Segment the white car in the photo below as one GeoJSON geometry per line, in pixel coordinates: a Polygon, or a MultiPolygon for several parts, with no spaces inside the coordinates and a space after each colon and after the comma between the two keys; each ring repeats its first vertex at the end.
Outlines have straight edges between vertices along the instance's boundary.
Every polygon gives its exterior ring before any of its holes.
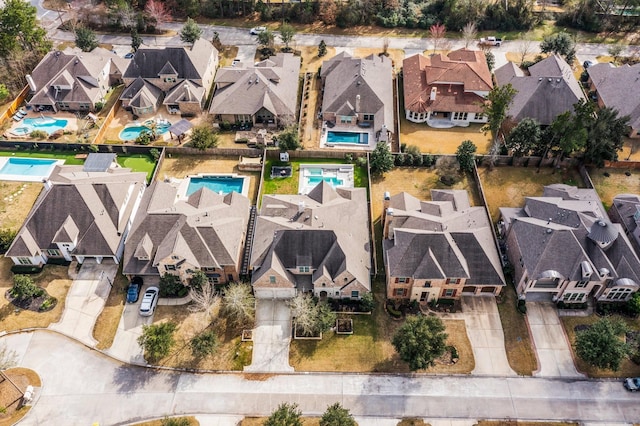
{"type": "Polygon", "coordinates": [[[628,378],[624,379],[623,384],[624,387],[628,390],[632,392],[637,392],[640,388],[640,377],[637,377],[633,378],[628,378]]]}
{"type": "Polygon", "coordinates": [[[159,287],[149,287],[145,292],[143,296],[139,311],[141,316],[151,316],[154,312],[158,302],[159,296],[159,287]]]}
{"type": "Polygon", "coordinates": [[[259,27],[254,27],[250,29],[250,34],[253,35],[257,35],[265,31],[266,31],[266,27],[262,26],[257,26],[259,27]]]}

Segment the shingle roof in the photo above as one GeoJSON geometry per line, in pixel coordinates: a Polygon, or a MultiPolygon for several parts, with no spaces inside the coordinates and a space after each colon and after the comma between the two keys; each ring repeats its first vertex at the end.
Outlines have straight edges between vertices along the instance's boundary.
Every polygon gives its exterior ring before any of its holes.
{"type": "Polygon", "coordinates": [[[602,63],[588,68],[587,71],[599,97],[606,107],[612,108],[618,111],[620,116],[630,115],[630,126],[634,129],[640,129],[640,99],[636,96],[629,96],[631,90],[636,89],[640,87],[640,64],[636,64],[632,66],[626,64],[619,67],[615,67],[610,64],[602,63]]]}

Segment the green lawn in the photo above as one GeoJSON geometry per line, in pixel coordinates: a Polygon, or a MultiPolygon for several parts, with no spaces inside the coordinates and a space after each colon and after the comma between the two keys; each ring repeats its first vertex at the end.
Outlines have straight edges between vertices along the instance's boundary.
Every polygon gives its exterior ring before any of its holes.
{"type": "Polygon", "coordinates": [[[141,172],[147,173],[147,181],[150,181],[151,179],[157,163],[153,160],[150,156],[142,154],[134,154],[128,155],[122,154],[118,154],[117,160],[119,165],[122,167],[131,168],[132,171],[141,172]]]}

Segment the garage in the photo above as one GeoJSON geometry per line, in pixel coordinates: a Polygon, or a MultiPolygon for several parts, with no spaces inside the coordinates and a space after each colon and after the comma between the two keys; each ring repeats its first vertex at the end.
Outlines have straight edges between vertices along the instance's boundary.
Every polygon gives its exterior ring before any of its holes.
{"type": "Polygon", "coordinates": [[[261,299],[289,299],[294,297],[296,293],[295,288],[254,288],[254,294],[256,298],[261,299]]]}
{"type": "Polygon", "coordinates": [[[465,286],[464,288],[463,286],[462,293],[472,294],[475,294],[476,288],[475,286],[465,286]]]}
{"type": "Polygon", "coordinates": [[[482,293],[488,293],[495,294],[495,287],[493,286],[485,286],[487,287],[482,287],[481,292],[482,293]]]}

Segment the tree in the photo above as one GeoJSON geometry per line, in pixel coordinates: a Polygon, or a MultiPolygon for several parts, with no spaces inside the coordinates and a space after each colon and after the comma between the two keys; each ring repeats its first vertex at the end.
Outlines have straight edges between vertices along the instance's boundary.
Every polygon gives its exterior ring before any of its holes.
{"type": "Polygon", "coordinates": [[[340,403],[336,402],[335,404],[328,406],[326,410],[323,414],[319,422],[319,426],[358,426],[348,409],[343,408],[340,403]]]}
{"type": "Polygon", "coordinates": [[[623,337],[627,330],[626,324],[619,320],[612,320],[608,318],[602,318],[590,326],[588,329],[577,332],[575,345],[576,353],[581,359],[593,366],[603,369],[618,370],[622,361],[628,354],[630,350],[629,345],[624,341],[623,337]]]}
{"type": "Polygon", "coordinates": [[[369,312],[373,310],[375,306],[375,301],[374,297],[373,292],[365,292],[361,297],[360,302],[361,308],[365,311],[369,311],[369,312]]]}
{"type": "Polygon", "coordinates": [[[559,114],[545,130],[542,140],[546,140],[547,144],[543,157],[547,157],[547,153],[550,149],[560,160],[564,157],[583,149],[586,143],[588,132],[586,127],[586,122],[592,120],[592,116],[594,112],[586,109],[587,105],[576,104],[574,107],[574,115],[569,111],[559,114]]]}
{"type": "Polygon", "coordinates": [[[210,323],[212,319],[218,315],[220,308],[221,302],[214,289],[212,284],[207,281],[201,285],[195,286],[192,281],[189,291],[191,302],[188,309],[192,312],[200,312],[204,313],[206,325],[210,323]]]}
{"type": "Polygon", "coordinates": [[[282,403],[278,407],[267,419],[264,423],[264,426],[304,426],[301,417],[302,413],[298,408],[297,404],[282,403]]]}
{"type": "Polygon", "coordinates": [[[393,156],[385,142],[378,142],[375,149],[370,155],[370,171],[374,174],[382,175],[394,168],[394,160],[393,156]]]}
{"type": "Polygon", "coordinates": [[[166,6],[162,1],[158,0],[147,0],[145,4],[144,10],[145,14],[157,23],[161,23],[168,22],[172,20],[171,14],[166,6]]]}
{"type": "Polygon", "coordinates": [[[160,297],[173,297],[178,296],[183,292],[182,296],[186,295],[188,291],[178,276],[171,274],[165,274],[160,277],[159,286],[159,292],[160,297]]]}
{"type": "Polygon", "coordinates": [[[199,150],[203,151],[209,148],[215,148],[218,144],[218,134],[214,132],[210,125],[205,123],[192,129],[190,141],[191,146],[199,150]]]}
{"type": "Polygon", "coordinates": [[[91,29],[81,26],[76,28],[75,35],[75,43],[78,48],[85,52],[89,52],[98,47],[98,42],[95,33],[91,29]]]}
{"type": "Polygon", "coordinates": [[[5,84],[0,84],[0,103],[3,103],[10,95],[10,93],[5,84]]]}
{"type": "Polygon", "coordinates": [[[255,299],[252,293],[250,284],[244,283],[231,283],[223,292],[222,303],[225,314],[236,324],[245,324],[253,321],[255,310],[255,299]]]}
{"type": "Polygon", "coordinates": [[[260,32],[257,36],[257,40],[260,45],[266,48],[272,48],[274,44],[275,37],[273,32],[271,30],[267,29],[264,31],[260,32]]]}
{"type": "Polygon", "coordinates": [[[212,354],[215,352],[219,345],[217,336],[214,330],[209,329],[195,336],[190,340],[189,344],[191,348],[192,355],[196,358],[202,358],[212,354]]]}
{"type": "Polygon", "coordinates": [[[138,34],[137,30],[134,28],[135,29],[131,29],[131,46],[133,51],[136,52],[139,48],[142,45],[143,41],[142,37],[138,34]]]}
{"type": "Polygon", "coordinates": [[[576,51],[574,42],[569,34],[564,31],[553,35],[546,36],[540,44],[540,48],[543,53],[556,53],[564,57],[568,64],[572,65],[575,59],[576,51]]]}
{"type": "Polygon", "coordinates": [[[461,171],[466,172],[473,172],[475,161],[475,153],[477,149],[476,145],[470,140],[464,140],[458,147],[456,153],[456,157],[458,161],[461,171]]]}
{"type": "Polygon", "coordinates": [[[484,53],[487,64],[488,67],[490,71],[494,71],[493,70],[495,66],[495,55],[489,50],[485,50],[484,53]]]}
{"type": "Polygon", "coordinates": [[[494,86],[487,96],[487,101],[483,105],[483,113],[488,119],[487,125],[484,128],[485,131],[491,131],[493,135],[493,143],[492,150],[499,151],[499,131],[507,115],[508,108],[517,92],[510,83],[509,84],[500,86],[494,86]]]}
{"type": "Polygon", "coordinates": [[[8,228],[0,229],[0,254],[4,254],[8,249],[17,235],[17,231],[8,228]]]}
{"type": "Polygon", "coordinates": [[[505,141],[506,148],[511,151],[512,155],[516,157],[526,156],[539,147],[542,134],[539,123],[535,119],[529,118],[524,118],[512,129],[505,141]]]}
{"type": "MultiPolygon", "coordinates": [[[[594,164],[598,167],[603,167],[605,161],[613,161],[617,160],[618,152],[622,150],[624,139],[622,138],[629,133],[628,122],[629,124],[629,116],[619,117],[617,111],[609,107],[601,108],[597,113],[592,113],[588,115],[588,119],[584,120],[587,133],[584,155],[585,162],[594,164]]],[[[595,108],[591,102],[580,101],[575,108],[584,108],[588,111],[594,111],[595,108]]]]}
{"type": "Polygon", "coordinates": [[[533,41],[529,35],[525,35],[523,39],[521,39],[519,44],[518,51],[519,55],[520,53],[520,65],[521,65],[525,62],[526,58],[531,52],[533,48],[533,41]]]}
{"type": "Polygon", "coordinates": [[[202,30],[194,20],[188,17],[180,32],[180,38],[182,42],[193,44],[200,38],[202,34],[202,30]]]}
{"type": "Polygon", "coordinates": [[[34,297],[38,297],[44,294],[44,290],[36,285],[28,275],[14,275],[13,282],[13,286],[11,290],[11,295],[17,299],[22,300],[30,299],[34,297]]]}
{"type": "Polygon", "coordinates": [[[7,58],[11,54],[20,50],[25,51],[35,51],[44,53],[51,48],[51,43],[46,36],[46,30],[39,26],[37,22],[36,13],[37,9],[28,2],[21,0],[5,0],[4,6],[0,7],[0,56],[7,58]]]}
{"type": "Polygon", "coordinates": [[[318,46],[318,57],[322,57],[326,55],[327,53],[327,46],[324,40],[321,40],[318,46]]]}
{"type": "Polygon", "coordinates": [[[392,343],[402,360],[408,363],[411,370],[414,371],[427,368],[434,365],[435,359],[443,355],[446,349],[446,344],[447,334],[444,332],[445,328],[440,318],[433,316],[426,316],[420,315],[408,317],[405,323],[399,329],[392,339],[392,343]]]}
{"type": "Polygon", "coordinates": [[[285,44],[285,48],[288,52],[289,48],[289,44],[293,39],[296,33],[296,31],[294,27],[286,23],[285,23],[281,25],[280,30],[280,37],[281,41],[285,44]]]}
{"type": "Polygon", "coordinates": [[[157,361],[167,356],[175,343],[174,337],[173,335],[177,327],[176,323],[170,322],[162,323],[142,326],[142,333],[138,338],[138,344],[141,346],[145,353],[145,357],[151,362],[157,361]]]}
{"type": "Polygon", "coordinates": [[[625,47],[624,45],[620,44],[613,44],[608,47],[608,52],[613,58],[615,63],[619,63],[620,56],[625,47]]]}
{"type": "Polygon", "coordinates": [[[475,22],[469,22],[462,28],[462,37],[464,41],[465,45],[466,50],[470,45],[476,41],[477,37],[477,28],[475,22]]]}
{"type": "Polygon", "coordinates": [[[627,308],[630,314],[633,315],[639,315],[640,313],[640,292],[635,292],[632,296],[627,303],[627,308]]]}
{"type": "Polygon", "coordinates": [[[17,353],[13,350],[9,349],[5,341],[0,342],[0,371],[6,370],[14,367],[17,365],[18,357],[17,353]]]}
{"type": "Polygon", "coordinates": [[[319,5],[319,16],[322,21],[326,25],[332,25],[336,24],[336,19],[338,15],[338,6],[334,0],[320,0],[319,5]]]}
{"type": "Polygon", "coordinates": [[[280,132],[277,137],[278,146],[282,152],[289,151],[294,151],[301,147],[299,140],[298,129],[297,125],[290,125],[280,132]]]}
{"type": "Polygon", "coordinates": [[[444,38],[446,33],[446,29],[444,25],[438,22],[430,27],[429,31],[431,38],[433,42],[433,53],[435,54],[444,38]]]}
{"type": "Polygon", "coordinates": [[[318,306],[310,295],[301,292],[289,301],[289,306],[291,310],[291,315],[295,320],[296,329],[300,330],[305,335],[314,335],[318,334],[322,331],[322,327],[320,313],[318,306]]]}

